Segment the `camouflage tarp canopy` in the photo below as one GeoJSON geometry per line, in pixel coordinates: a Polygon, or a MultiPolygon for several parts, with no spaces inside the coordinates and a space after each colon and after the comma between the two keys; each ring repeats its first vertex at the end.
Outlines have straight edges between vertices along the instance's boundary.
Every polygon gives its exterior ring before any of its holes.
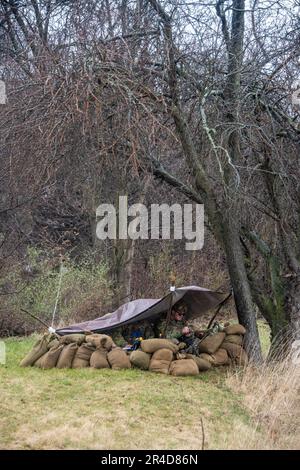
{"type": "Polygon", "coordinates": [[[110,331],[121,326],[127,325],[145,320],[155,321],[161,315],[167,312],[169,308],[182,300],[187,304],[188,310],[187,319],[192,319],[200,316],[209,310],[216,307],[224,301],[229,293],[218,292],[196,286],[187,286],[178,288],[159,299],[139,299],[128,302],[122,305],[112,313],[108,313],[96,319],[78,323],[55,331],[60,335],[64,335],[82,331],[103,332],[110,331]]]}

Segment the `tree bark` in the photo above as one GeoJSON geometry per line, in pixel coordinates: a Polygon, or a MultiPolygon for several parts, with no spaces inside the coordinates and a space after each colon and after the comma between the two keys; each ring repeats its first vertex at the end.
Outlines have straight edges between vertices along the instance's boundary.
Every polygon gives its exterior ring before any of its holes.
{"type": "Polygon", "coordinates": [[[227,261],[228,269],[234,294],[234,298],[239,321],[246,329],[245,342],[245,348],[250,358],[257,362],[261,361],[262,357],[258,330],[256,321],[255,306],[253,302],[245,265],[244,252],[241,244],[239,228],[236,223],[234,214],[229,210],[226,214],[223,221],[223,238],[227,261]]]}

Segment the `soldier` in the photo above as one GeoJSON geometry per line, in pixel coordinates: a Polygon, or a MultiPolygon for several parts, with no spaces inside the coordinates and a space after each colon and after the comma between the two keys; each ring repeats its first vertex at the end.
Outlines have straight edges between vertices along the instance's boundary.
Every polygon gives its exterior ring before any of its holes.
{"type": "Polygon", "coordinates": [[[189,326],[185,326],[182,330],[182,334],[178,339],[180,342],[185,344],[185,348],[183,348],[183,351],[190,354],[197,355],[199,354],[198,351],[199,344],[201,340],[201,335],[203,334],[198,332],[194,332],[189,326]]]}
{"type": "Polygon", "coordinates": [[[182,329],[186,326],[185,313],[187,312],[187,308],[185,304],[181,303],[181,304],[172,308],[171,314],[169,322],[168,321],[167,316],[155,324],[155,331],[157,337],[164,337],[168,339],[172,339],[177,340],[182,334],[182,329]]]}
{"type": "Polygon", "coordinates": [[[123,331],[121,327],[115,329],[110,332],[107,333],[112,339],[116,346],[120,347],[124,347],[127,343],[123,335],[123,331]]]}

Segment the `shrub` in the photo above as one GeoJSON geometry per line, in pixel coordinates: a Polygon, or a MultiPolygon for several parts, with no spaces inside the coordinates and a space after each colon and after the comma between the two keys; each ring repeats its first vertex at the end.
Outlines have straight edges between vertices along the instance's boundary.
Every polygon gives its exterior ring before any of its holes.
{"type": "Polygon", "coordinates": [[[56,302],[57,306],[55,318],[55,324],[88,319],[106,313],[106,308],[110,304],[112,295],[107,273],[107,266],[103,263],[97,264],[87,257],[79,262],[64,259],[62,275],[60,261],[52,256],[40,250],[30,248],[27,254],[25,267],[20,263],[16,263],[1,280],[2,285],[9,285],[14,294],[5,296],[0,308],[0,335],[27,334],[41,326],[19,309],[23,308],[50,324],[56,302]],[[60,282],[61,284],[59,296],[58,291],[60,282]]]}

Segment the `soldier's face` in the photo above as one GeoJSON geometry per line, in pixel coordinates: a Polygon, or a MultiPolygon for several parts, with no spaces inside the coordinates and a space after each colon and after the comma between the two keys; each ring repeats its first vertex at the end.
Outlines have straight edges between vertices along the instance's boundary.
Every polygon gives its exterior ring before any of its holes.
{"type": "Polygon", "coordinates": [[[179,312],[175,312],[175,314],[174,318],[176,321],[180,321],[182,320],[184,315],[183,314],[179,312]]]}

